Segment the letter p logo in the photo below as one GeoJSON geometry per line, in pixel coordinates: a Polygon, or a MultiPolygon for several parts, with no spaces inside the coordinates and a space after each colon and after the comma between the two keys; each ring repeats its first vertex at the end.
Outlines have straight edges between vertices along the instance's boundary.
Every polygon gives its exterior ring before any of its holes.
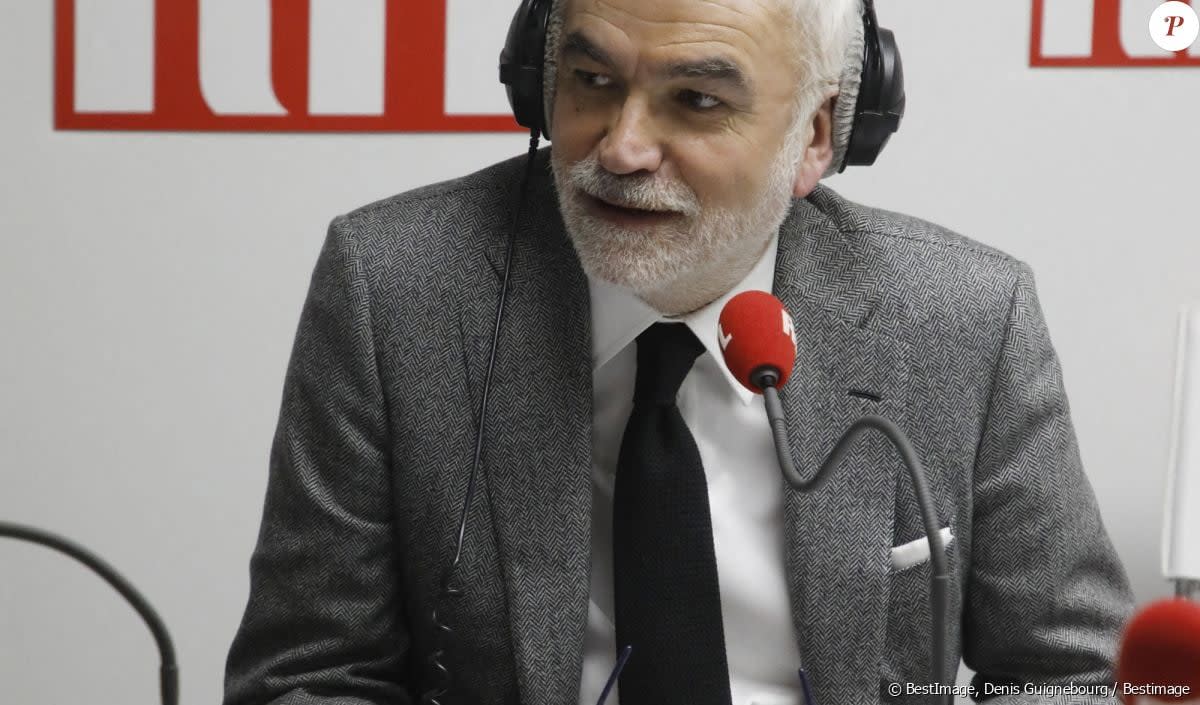
{"type": "Polygon", "coordinates": [[[1186,50],[1195,42],[1200,26],[1196,12],[1189,4],[1177,1],[1162,3],[1151,16],[1149,30],[1152,38],[1159,47],[1167,51],[1176,52],[1186,50]]]}

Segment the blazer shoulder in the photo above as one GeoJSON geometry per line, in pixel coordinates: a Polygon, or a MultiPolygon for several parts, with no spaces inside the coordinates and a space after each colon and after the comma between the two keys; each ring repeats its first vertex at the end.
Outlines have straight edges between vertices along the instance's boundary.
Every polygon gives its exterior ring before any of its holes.
{"type": "Polygon", "coordinates": [[[367,274],[386,277],[390,285],[435,285],[440,289],[475,271],[484,251],[507,223],[525,159],[522,155],[483,168],[467,175],[415,188],[363,205],[333,219],[330,231],[340,245],[354,251],[367,274]]]}
{"type": "Polygon", "coordinates": [[[1027,263],[1003,251],[933,222],[906,214],[863,205],[847,199],[821,184],[806,200],[821,214],[844,241],[888,279],[894,288],[917,287],[928,291],[951,285],[961,294],[973,291],[978,297],[1001,292],[1006,303],[1019,279],[1025,277],[1032,278],[1032,271],[1027,263]]]}
{"type": "Polygon", "coordinates": [[[944,257],[967,259],[985,265],[1012,271],[1027,266],[1024,262],[999,249],[976,240],[936,223],[906,214],[864,205],[847,199],[826,186],[821,185],[808,197],[808,201],[819,211],[824,214],[839,231],[863,245],[873,240],[876,246],[942,252],[944,257]]]}
{"type": "Polygon", "coordinates": [[[361,227],[376,224],[410,220],[423,209],[438,209],[453,208],[456,204],[469,202],[489,197],[496,199],[509,191],[514,180],[519,178],[525,156],[517,156],[492,164],[466,175],[421,186],[360,206],[345,214],[346,219],[361,227]]]}
{"type": "Polygon", "coordinates": [[[821,184],[806,200],[827,221],[824,227],[856,253],[859,262],[886,295],[902,301],[907,318],[906,326],[926,334],[925,340],[943,339],[985,347],[996,346],[1008,320],[1019,286],[1032,286],[1033,272],[1025,262],[1005,252],[930,221],[904,214],[854,203],[821,184]]]}

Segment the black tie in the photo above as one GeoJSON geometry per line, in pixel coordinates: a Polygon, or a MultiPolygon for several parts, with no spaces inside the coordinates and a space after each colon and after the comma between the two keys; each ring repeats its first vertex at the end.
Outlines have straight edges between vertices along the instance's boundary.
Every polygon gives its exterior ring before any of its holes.
{"type": "Polygon", "coordinates": [[[684,323],[656,323],[638,337],[634,401],[619,453],[613,503],[613,554],[615,623],[618,654],[626,644],[634,647],[619,682],[621,705],[730,705],[731,697],[707,487],[699,452],[676,404],[677,390],[704,347],[684,323]]]}

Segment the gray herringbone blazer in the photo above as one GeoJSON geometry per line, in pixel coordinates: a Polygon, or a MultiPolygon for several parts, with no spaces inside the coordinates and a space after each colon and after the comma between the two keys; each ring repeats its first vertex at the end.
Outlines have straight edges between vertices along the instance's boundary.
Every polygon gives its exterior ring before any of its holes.
{"type": "MultiPolygon", "coordinates": [[[[524,157],[464,177],[402,194],[335,219],[318,258],[288,367],[246,613],[227,660],[226,705],[414,703],[428,683],[433,611],[441,573],[450,560],[469,469],[510,218],[524,157]]],[[[795,372],[783,395],[797,467],[812,472],[847,425],[864,413],[882,413],[906,429],[925,463],[938,511],[956,537],[950,546],[950,652],[980,673],[977,681],[1105,683],[1131,596],[1080,463],[1061,376],[1027,266],[997,251],[919,219],[856,205],[822,186],[794,206],[781,231],[773,291],[793,313],[799,342],[795,372]]],[[[492,390],[483,468],[459,571],[467,596],[443,602],[442,613],[455,632],[445,659],[455,677],[451,703],[570,705],[577,702],[589,591],[591,385],[589,296],[586,280],[562,225],[543,149],[519,237],[492,390]]],[[[786,560],[794,620],[778,627],[795,634],[821,705],[886,702],[888,682],[928,682],[928,563],[892,573],[889,549],[924,536],[914,496],[897,454],[872,435],[817,494],[785,493],[786,560]]],[[[1047,703],[1034,695],[1000,701],[1047,703]]]]}

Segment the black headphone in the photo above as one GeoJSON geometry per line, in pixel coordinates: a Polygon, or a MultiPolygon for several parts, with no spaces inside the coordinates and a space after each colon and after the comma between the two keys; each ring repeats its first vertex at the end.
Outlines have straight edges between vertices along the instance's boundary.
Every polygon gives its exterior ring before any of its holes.
{"type": "MultiPolygon", "coordinates": [[[[893,32],[878,25],[873,0],[864,0],[864,52],[861,82],[847,150],[839,172],[849,165],[872,165],[892,134],[898,130],[905,106],[902,63],[893,32]]],[[[543,77],[547,24],[554,0],[522,0],[513,18],[500,59],[499,72],[517,123],[550,138],[549,129],[544,112],[543,77]]]]}

